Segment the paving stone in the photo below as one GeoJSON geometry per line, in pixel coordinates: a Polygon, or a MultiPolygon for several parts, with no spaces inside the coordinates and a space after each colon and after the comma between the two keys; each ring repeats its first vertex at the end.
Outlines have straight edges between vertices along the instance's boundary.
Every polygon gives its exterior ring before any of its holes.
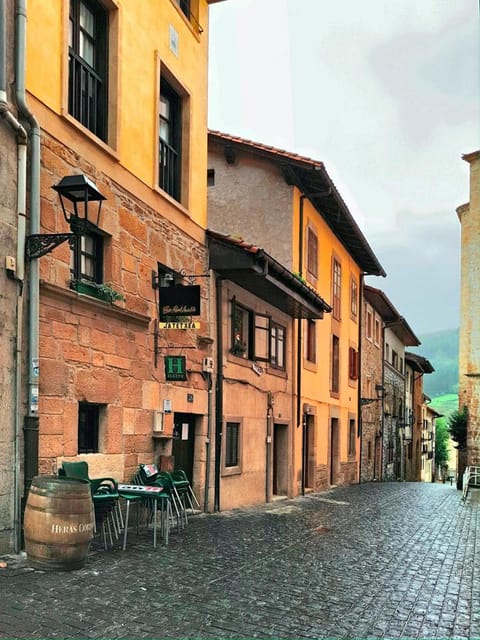
{"type": "Polygon", "coordinates": [[[180,534],[172,531],[169,547],[152,548],[152,531],[142,530],[137,538],[132,528],[126,553],[119,544],[112,550],[104,551],[99,541],[94,542],[84,569],[61,573],[36,571],[27,567],[25,556],[8,556],[1,559],[8,565],[0,571],[0,638],[286,638],[480,638],[480,544],[476,545],[476,533],[480,518],[480,501],[469,501],[461,506],[459,492],[448,485],[425,483],[375,483],[345,487],[254,508],[209,515],[197,514],[180,534]]]}

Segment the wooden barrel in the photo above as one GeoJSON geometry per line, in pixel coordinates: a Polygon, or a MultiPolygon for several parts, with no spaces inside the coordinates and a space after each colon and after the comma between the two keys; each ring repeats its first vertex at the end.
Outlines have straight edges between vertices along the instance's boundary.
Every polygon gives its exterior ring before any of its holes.
{"type": "Polygon", "coordinates": [[[29,493],[24,516],[24,538],[28,564],[37,569],[57,571],[66,571],[78,569],[84,566],[87,557],[89,545],[93,537],[94,527],[94,516],[93,505],[88,481],[52,476],[34,476],[29,493]]]}

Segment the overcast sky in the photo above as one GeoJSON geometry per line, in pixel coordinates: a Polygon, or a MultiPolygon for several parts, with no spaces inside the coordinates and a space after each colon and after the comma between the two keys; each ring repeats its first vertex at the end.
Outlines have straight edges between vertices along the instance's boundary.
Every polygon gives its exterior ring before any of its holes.
{"type": "Polygon", "coordinates": [[[387,278],[369,278],[367,283],[383,289],[417,335],[459,326],[459,284],[460,228],[455,209],[468,200],[468,165],[460,157],[480,147],[479,77],[480,39],[478,0],[229,0],[210,6],[210,70],[209,127],[308,156],[324,162],[328,171],[387,274],[387,278]]]}

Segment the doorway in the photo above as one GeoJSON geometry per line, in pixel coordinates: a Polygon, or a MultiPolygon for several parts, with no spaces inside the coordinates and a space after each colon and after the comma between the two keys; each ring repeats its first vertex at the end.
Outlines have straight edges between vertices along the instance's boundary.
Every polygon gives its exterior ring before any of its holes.
{"type": "Polygon", "coordinates": [[[304,414],[305,426],[305,430],[304,437],[305,441],[304,448],[304,481],[306,489],[315,489],[315,470],[316,466],[315,455],[315,416],[313,415],[304,414]]]}
{"type": "Polygon", "coordinates": [[[339,422],[338,418],[331,418],[330,435],[330,485],[336,485],[338,480],[339,451],[339,422]]]}
{"type": "Polygon", "coordinates": [[[273,452],[273,494],[285,496],[288,495],[288,425],[282,424],[274,423],[273,452]]]}
{"type": "Polygon", "coordinates": [[[177,470],[181,469],[185,472],[191,484],[193,485],[193,468],[194,456],[195,434],[195,415],[187,413],[174,413],[173,442],[172,452],[174,457],[174,469],[177,470]]]}

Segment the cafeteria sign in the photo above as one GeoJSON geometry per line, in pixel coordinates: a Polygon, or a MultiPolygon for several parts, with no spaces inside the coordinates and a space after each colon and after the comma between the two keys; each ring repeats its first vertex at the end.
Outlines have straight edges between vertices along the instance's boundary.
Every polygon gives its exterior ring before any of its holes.
{"type": "Polygon", "coordinates": [[[164,356],[165,372],[165,381],[187,381],[186,362],[186,356],[164,356]]]}
{"type": "Polygon", "coordinates": [[[200,285],[183,286],[181,285],[175,285],[173,286],[160,288],[160,318],[167,321],[169,317],[176,316],[200,316],[200,285]]]}

